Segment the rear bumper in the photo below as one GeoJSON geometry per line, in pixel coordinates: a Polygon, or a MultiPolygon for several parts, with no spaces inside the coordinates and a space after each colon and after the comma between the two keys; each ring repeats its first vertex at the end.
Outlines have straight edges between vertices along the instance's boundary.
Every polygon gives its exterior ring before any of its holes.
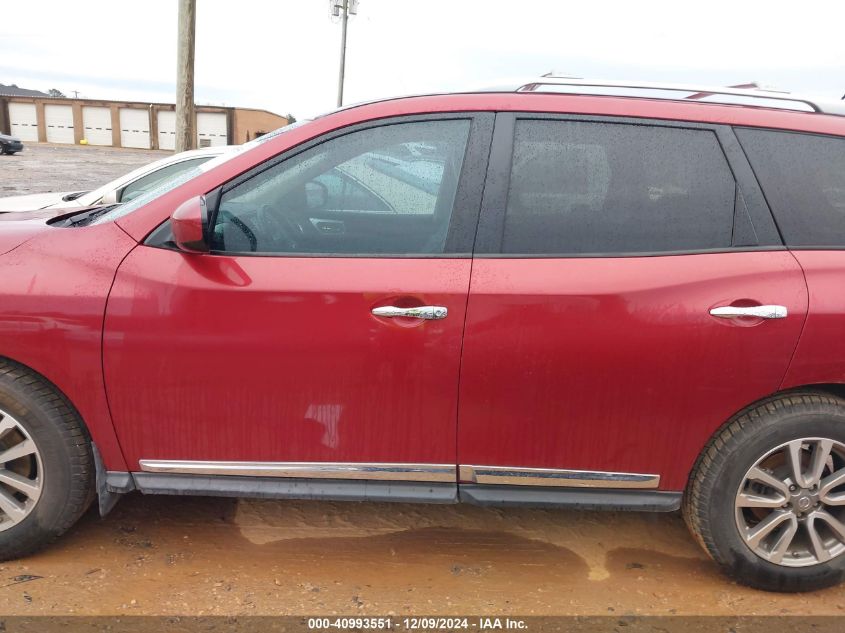
{"type": "Polygon", "coordinates": [[[23,143],[19,141],[5,141],[0,143],[0,147],[3,151],[7,151],[18,152],[24,149],[23,143]]]}

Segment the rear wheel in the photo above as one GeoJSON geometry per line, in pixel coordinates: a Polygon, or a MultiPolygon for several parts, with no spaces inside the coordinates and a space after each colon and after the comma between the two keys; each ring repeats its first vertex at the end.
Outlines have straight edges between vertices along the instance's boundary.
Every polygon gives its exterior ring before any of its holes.
{"type": "Polygon", "coordinates": [[[0,361],[0,559],[16,558],[32,552],[62,534],[75,523],[93,499],[94,483],[93,460],[89,438],[81,421],[68,402],[46,381],[19,365],[6,361],[0,361]]]}
{"type": "Polygon", "coordinates": [[[697,461],[685,496],[684,515],[691,530],[714,560],[739,581],[761,589],[779,591],[801,591],[817,589],[839,583],[845,575],[845,410],[845,401],[832,396],[813,393],[800,393],[771,399],[741,413],[713,438],[697,461]]]}

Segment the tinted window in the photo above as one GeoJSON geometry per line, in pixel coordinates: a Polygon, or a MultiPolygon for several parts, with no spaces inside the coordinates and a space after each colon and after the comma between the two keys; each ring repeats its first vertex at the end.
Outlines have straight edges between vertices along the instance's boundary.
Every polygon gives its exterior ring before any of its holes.
{"type": "Polygon", "coordinates": [[[197,158],[183,161],[165,166],[136,180],[128,185],[124,188],[120,198],[120,202],[127,202],[161,185],[170,179],[182,174],[211,159],[214,156],[205,156],[197,158]]]}
{"type": "Polygon", "coordinates": [[[470,126],[468,119],[396,124],[347,134],[311,148],[260,173],[222,194],[213,237],[215,250],[235,252],[355,254],[443,254],[470,126]]]}
{"type": "Polygon", "coordinates": [[[532,254],[627,253],[722,248],[731,246],[736,184],[714,132],[661,127],[564,121],[517,120],[502,252],[532,254]]]}
{"type": "Polygon", "coordinates": [[[796,133],[746,129],[736,129],[737,135],[761,184],[786,244],[792,246],[845,246],[845,139],[796,133]]]}

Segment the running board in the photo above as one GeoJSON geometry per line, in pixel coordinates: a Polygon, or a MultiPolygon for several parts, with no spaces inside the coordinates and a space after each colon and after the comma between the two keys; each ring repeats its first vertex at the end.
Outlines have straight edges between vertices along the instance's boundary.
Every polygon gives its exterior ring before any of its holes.
{"type": "Polygon", "coordinates": [[[214,475],[202,475],[155,473],[132,473],[136,489],[145,494],[185,495],[277,499],[325,500],[354,501],[386,501],[395,502],[453,504],[458,502],[457,485],[431,482],[334,480],[214,475]]]}
{"type": "Polygon", "coordinates": [[[430,503],[467,503],[485,506],[524,506],[614,510],[673,511],[680,507],[682,493],[657,491],[661,477],[657,474],[465,465],[392,463],[280,462],[191,461],[183,460],[140,460],[141,472],[131,474],[135,487],[144,494],[192,495],[286,499],[309,499],[430,503]]]}
{"type": "Polygon", "coordinates": [[[186,495],[248,498],[429,503],[445,504],[462,503],[484,506],[515,506],[593,510],[619,510],[672,512],[680,507],[682,493],[645,490],[620,490],[529,486],[410,482],[396,481],[338,480],[154,473],[132,473],[135,488],[145,494],[186,495]]]}
{"type": "Polygon", "coordinates": [[[677,511],[681,507],[682,493],[645,490],[624,490],[521,486],[501,485],[461,484],[459,488],[459,502],[482,506],[509,507],[520,506],[548,508],[567,508],[583,510],[669,512],[677,511]]]}

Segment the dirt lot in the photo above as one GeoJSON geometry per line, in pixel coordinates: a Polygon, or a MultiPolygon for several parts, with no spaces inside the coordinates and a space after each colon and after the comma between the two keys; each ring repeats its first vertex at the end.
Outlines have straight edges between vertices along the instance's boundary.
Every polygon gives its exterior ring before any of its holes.
{"type": "MultiPolygon", "coordinates": [[[[145,497],[135,494],[125,497],[111,515],[102,521],[93,511],[53,546],[27,559],[0,564],[0,614],[180,615],[329,614],[405,615],[442,614],[582,614],[623,616],[636,614],[807,615],[845,615],[845,587],[802,595],[778,595],[741,588],[723,577],[692,540],[679,516],[514,509],[501,510],[462,506],[426,506],[317,502],[283,502],[195,498],[145,497]]],[[[0,186],[12,193],[93,186],[156,157],[160,153],[109,149],[35,146],[19,156],[0,158],[0,186]]]]}
{"type": "Polygon", "coordinates": [[[10,156],[0,154],[0,197],[55,191],[91,190],[140,166],[171,154],[165,151],[133,150],[105,147],[53,145],[43,144],[26,144],[23,152],[10,156]]]}
{"type": "Polygon", "coordinates": [[[722,576],[689,536],[679,515],[608,513],[393,504],[265,501],[133,496],[127,497],[105,521],[92,512],[63,539],[36,556],[0,566],[0,614],[186,614],[197,615],[296,614],[514,614],[525,615],[558,614],[702,614],[845,615],[845,589],[840,588],[803,595],[776,595],[739,587],[722,576]]]}

